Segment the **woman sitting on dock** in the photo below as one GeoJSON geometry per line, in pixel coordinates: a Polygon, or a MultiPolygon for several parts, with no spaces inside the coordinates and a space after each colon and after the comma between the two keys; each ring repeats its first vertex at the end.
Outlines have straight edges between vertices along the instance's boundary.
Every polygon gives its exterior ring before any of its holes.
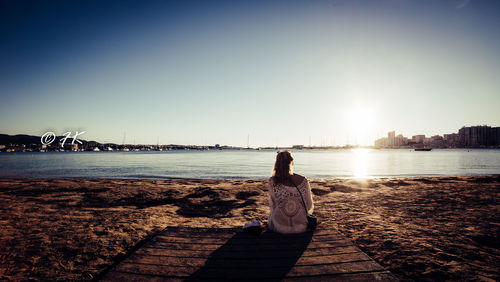
{"type": "Polygon", "coordinates": [[[306,211],[303,202],[304,201],[309,213],[313,213],[313,202],[309,182],[305,177],[293,173],[293,157],[289,151],[281,151],[277,153],[276,160],[273,172],[273,176],[269,178],[269,194],[270,214],[268,220],[268,228],[273,231],[281,233],[299,233],[306,232],[308,223],[306,217],[306,211]]]}

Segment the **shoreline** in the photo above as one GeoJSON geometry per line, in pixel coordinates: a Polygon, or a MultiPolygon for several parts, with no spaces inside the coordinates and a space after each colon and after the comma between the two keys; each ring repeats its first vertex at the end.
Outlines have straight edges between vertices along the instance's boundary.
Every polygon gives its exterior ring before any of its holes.
{"type": "MultiPolygon", "coordinates": [[[[257,177],[241,178],[242,177],[215,178],[171,177],[143,177],[145,178],[137,177],[87,177],[85,176],[77,177],[7,177],[0,176],[0,180],[53,180],[57,179],[62,180],[113,180],[136,181],[158,181],[165,180],[176,181],[189,180],[202,181],[206,180],[211,181],[244,181],[248,180],[261,181],[267,181],[270,176],[265,178],[261,177],[257,177]]],[[[324,181],[347,180],[361,181],[368,180],[381,180],[404,179],[413,180],[411,179],[428,178],[451,178],[474,177],[500,177],[500,173],[496,174],[483,174],[480,173],[476,174],[459,174],[455,175],[443,174],[432,174],[410,175],[388,176],[366,176],[362,177],[350,176],[337,176],[318,178],[306,178],[310,181],[324,181]]]]}
{"type": "MultiPolygon", "coordinates": [[[[243,148],[219,149],[186,149],[156,150],[128,150],[130,151],[122,150],[114,150],[110,151],[106,150],[101,150],[97,151],[91,150],[71,150],[67,149],[63,151],[57,149],[45,151],[34,150],[32,151],[27,150],[23,151],[0,151],[0,153],[156,153],[180,152],[189,151],[201,152],[240,151],[277,151],[282,150],[305,151],[326,151],[345,150],[360,149],[383,150],[411,150],[420,149],[422,148],[408,147],[391,148],[387,147],[361,146],[354,145],[346,147],[316,147],[299,149],[291,147],[264,148],[264,147],[243,148]]],[[[440,147],[429,148],[432,150],[468,150],[466,151],[475,150],[499,150],[500,147],[490,146],[492,147],[463,147],[457,148],[458,147],[438,148],[440,147]]],[[[197,146],[206,147],[205,145],[179,145],[182,146],[197,146]]],[[[6,144],[0,144],[1,146],[6,144]]]]}
{"type": "MultiPolygon", "coordinates": [[[[3,227],[0,243],[0,277],[4,279],[38,279],[91,280],[144,238],[168,226],[215,227],[239,227],[254,218],[267,223],[268,208],[267,179],[122,179],[80,178],[0,178],[0,221],[3,227]]],[[[499,248],[500,226],[500,175],[487,176],[394,177],[362,179],[310,179],[315,205],[315,212],[320,222],[319,228],[336,228],[375,260],[403,280],[423,280],[460,279],[475,280],[500,279],[500,252],[499,248]]]]}

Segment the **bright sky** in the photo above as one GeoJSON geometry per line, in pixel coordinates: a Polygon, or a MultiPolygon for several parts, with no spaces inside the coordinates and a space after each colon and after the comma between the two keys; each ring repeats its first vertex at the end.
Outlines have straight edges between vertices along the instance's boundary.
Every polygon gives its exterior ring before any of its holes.
{"type": "Polygon", "coordinates": [[[87,131],[81,138],[105,142],[128,143],[169,144],[220,144],[246,146],[248,134],[251,146],[280,146],[296,144],[313,145],[373,144],[373,140],[393,130],[406,136],[421,134],[431,135],[457,132],[461,126],[482,125],[500,126],[500,1],[396,1],[223,1],[105,1],[23,1],[11,0],[0,3],[0,133],[41,135],[46,132],[87,131]]]}

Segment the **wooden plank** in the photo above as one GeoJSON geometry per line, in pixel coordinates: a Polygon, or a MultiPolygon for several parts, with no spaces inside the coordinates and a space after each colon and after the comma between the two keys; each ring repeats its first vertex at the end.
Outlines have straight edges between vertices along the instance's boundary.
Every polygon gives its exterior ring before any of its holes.
{"type": "MultiPolygon", "coordinates": [[[[325,281],[348,282],[389,281],[399,281],[393,274],[388,271],[382,271],[380,272],[356,273],[340,274],[325,276],[324,275],[316,276],[285,277],[279,281],[286,282],[308,282],[325,281]]],[[[124,272],[119,272],[112,270],[107,277],[105,277],[100,281],[124,281],[139,282],[146,281],[157,282],[164,281],[175,282],[186,281],[186,277],[159,276],[155,275],[139,274],[124,272]]],[[[206,279],[200,278],[190,277],[188,281],[206,281],[206,279]]]]}
{"type": "MultiPolygon", "coordinates": [[[[144,246],[135,253],[140,254],[163,256],[198,257],[208,257],[214,252],[210,250],[197,250],[169,249],[149,247],[150,246],[144,246]]],[[[257,251],[250,251],[246,253],[239,252],[237,251],[226,250],[218,252],[218,256],[225,257],[229,259],[250,258],[258,259],[267,257],[276,258],[285,257],[295,253],[294,251],[283,251],[270,254],[257,251]]],[[[314,256],[318,256],[334,254],[361,252],[355,245],[348,245],[346,246],[341,246],[325,249],[306,249],[302,254],[303,257],[314,256]]]]}
{"type": "Polygon", "coordinates": [[[325,281],[348,282],[362,282],[381,281],[394,282],[399,280],[390,272],[388,271],[383,271],[379,272],[357,273],[338,274],[326,276],[322,275],[318,276],[313,276],[291,277],[285,277],[284,279],[280,279],[280,281],[285,282],[308,282],[325,281]]]}
{"type": "Polygon", "coordinates": [[[321,243],[313,243],[309,245],[305,244],[278,244],[274,245],[270,244],[266,245],[250,245],[228,244],[206,244],[186,243],[164,242],[151,242],[147,247],[162,248],[170,249],[191,250],[210,250],[214,251],[222,247],[236,251],[259,251],[270,252],[279,251],[302,248],[305,249],[311,249],[328,248],[340,246],[345,246],[352,245],[352,242],[348,240],[344,240],[340,241],[336,241],[321,243]]]}
{"type": "Polygon", "coordinates": [[[197,267],[186,266],[166,267],[161,265],[145,264],[141,264],[125,262],[118,265],[114,271],[141,274],[178,277],[188,277],[230,279],[265,279],[289,277],[314,276],[322,275],[324,276],[345,273],[354,273],[374,271],[383,271],[382,267],[370,259],[369,261],[350,262],[334,264],[325,264],[317,265],[281,267],[267,268],[255,268],[251,267],[241,268],[235,268],[228,264],[226,268],[204,267],[201,268],[197,267]]]}
{"type": "Polygon", "coordinates": [[[284,240],[280,239],[270,240],[254,240],[250,241],[242,240],[236,240],[218,241],[220,242],[213,241],[209,241],[201,240],[197,241],[181,240],[151,240],[149,243],[152,245],[190,245],[213,246],[222,246],[222,245],[230,247],[235,246],[243,247],[258,246],[266,247],[271,246],[281,247],[285,246],[289,246],[290,249],[293,246],[310,246],[315,247],[324,245],[327,246],[330,244],[336,244],[340,242],[349,243],[353,242],[344,238],[340,238],[332,240],[318,241],[314,241],[312,242],[305,238],[301,240],[284,240]]]}
{"type": "MultiPolygon", "coordinates": [[[[193,227],[171,226],[164,228],[164,232],[185,232],[193,234],[199,233],[208,234],[208,233],[213,234],[220,234],[225,233],[234,234],[243,230],[241,227],[230,227],[226,228],[212,227],[193,227]]],[[[320,225],[314,232],[314,234],[329,234],[333,232],[339,232],[335,229],[322,229],[320,225]]],[[[281,235],[302,235],[305,233],[287,234],[275,233],[281,235]]]]}
{"type": "Polygon", "coordinates": [[[193,281],[206,279],[213,280],[229,279],[234,280],[254,280],[279,279],[307,281],[398,281],[395,277],[379,265],[336,230],[319,230],[314,233],[294,234],[284,235],[267,231],[258,236],[254,236],[243,231],[239,228],[187,228],[169,227],[112,269],[104,279],[108,281],[171,281],[188,279],[193,281]]]}
{"type": "MultiPolygon", "coordinates": [[[[243,228],[193,228],[173,227],[169,227],[164,230],[161,234],[169,235],[173,235],[177,237],[183,237],[196,238],[201,237],[208,238],[212,238],[216,237],[221,238],[229,238],[237,234],[251,238],[256,236],[243,232],[243,228]]],[[[264,230],[264,234],[268,236],[285,237],[301,237],[309,233],[287,234],[282,234],[273,232],[268,230],[264,230]]],[[[334,235],[343,235],[336,230],[332,229],[333,230],[316,230],[313,234],[314,238],[315,237],[334,235]]]]}
{"type": "MultiPolygon", "coordinates": [[[[246,244],[274,244],[282,242],[287,242],[285,243],[294,242],[299,242],[305,239],[302,237],[295,237],[282,239],[277,237],[272,238],[268,236],[265,236],[242,238],[235,236],[231,238],[217,238],[213,237],[211,238],[201,237],[197,238],[187,237],[177,237],[173,235],[168,235],[160,234],[154,238],[151,242],[176,242],[180,243],[185,242],[189,243],[206,244],[224,244],[229,241],[233,242],[232,243],[245,245],[246,244]]],[[[311,238],[311,242],[324,242],[342,240],[347,239],[343,236],[337,235],[328,235],[330,236],[315,237],[311,238]]]]}
{"type": "MultiPolygon", "coordinates": [[[[184,258],[160,256],[153,256],[134,254],[126,261],[129,263],[156,264],[166,266],[192,266],[203,267],[207,262],[214,267],[225,267],[228,263],[228,259],[223,257],[207,258],[184,258]]],[[[365,253],[359,252],[355,253],[309,257],[301,257],[296,260],[295,265],[300,265],[329,264],[368,260],[372,260],[365,253]]],[[[247,267],[258,267],[262,268],[271,267],[282,267],[290,264],[290,258],[273,258],[265,257],[260,259],[248,258],[233,260],[229,263],[233,267],[238,267],[242,268],[247,267]]]]}
{"type": "Polygon", "coordinates": [[[153,282],[174,281],[182,281],[185,279],[179,278],[173,278],[171,277],[169,278],[156,275],[140,274],[123,272],[119,272],[114,270],[111,270],[106,276],[99,280],[102,281],[108,282],[117,281],[130,282],[149,281],[153,282]]]}

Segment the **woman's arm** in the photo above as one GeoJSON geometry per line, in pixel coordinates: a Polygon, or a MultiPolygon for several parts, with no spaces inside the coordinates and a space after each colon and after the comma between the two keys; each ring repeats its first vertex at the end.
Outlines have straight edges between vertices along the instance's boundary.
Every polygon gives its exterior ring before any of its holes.
{"type": "Polygon", "coordinates": [[[306,196],[304,200],[308,209],[308,213],[313,213],[314,207],[312,195],[310,185],[308,180],[306,178],[306,196]]]}
{"type": "Polygon", "coordinates": [[[268,189],[269,201],[270,213],[272,213],[274,209],[274,200],[272,196],[272,185],[270,180],[269,182],[268,189]]]}

